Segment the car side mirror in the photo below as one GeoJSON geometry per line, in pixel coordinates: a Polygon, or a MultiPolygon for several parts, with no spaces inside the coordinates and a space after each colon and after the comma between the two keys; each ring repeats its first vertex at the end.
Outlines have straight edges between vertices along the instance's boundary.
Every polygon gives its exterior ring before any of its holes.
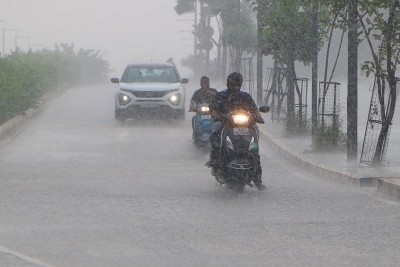
{"type": "Polygon", "coordinates": [[[182,78],[181,83],[186,84],[189,82],[189,79],[185,78],[182,78]]]}
{"type": "Polygon", "coordinates": [[[268,106],[261,106],[259,109],[260,112],[265,113],[269,112],[270,111],[270,107],[268,106]]]}
{"type": "Polygon", "coordinates": [[[119,79],[117,78],[111,78],[111,82],[114,83],[119,83],[119,79]]]}

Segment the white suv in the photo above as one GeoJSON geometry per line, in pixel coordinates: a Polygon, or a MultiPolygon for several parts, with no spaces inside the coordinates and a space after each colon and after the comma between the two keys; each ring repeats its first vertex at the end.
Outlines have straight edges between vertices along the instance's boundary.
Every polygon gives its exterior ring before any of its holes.
{"type": "Polygon", "coordinates": [[[185,89],[184,84],[188,83],[188,79],[181,79],[175,66],[171,64],[129,64],[126,68],[120,81],[118,78],[111,78],[111,83],[118,83],[118,87],[115,96],[115,119],[123,121],[130,117],[134,117],[142,112],[148,113],[157,111],[163,114],[168,114],[177,119],[184,120],[185,116],[185,89]]]}

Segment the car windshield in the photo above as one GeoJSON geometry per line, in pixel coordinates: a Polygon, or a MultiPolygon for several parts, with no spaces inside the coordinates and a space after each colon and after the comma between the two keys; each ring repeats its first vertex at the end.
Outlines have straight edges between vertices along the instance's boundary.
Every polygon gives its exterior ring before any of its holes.
{"type": "Polygon", "coordinates": [[[179,82],[178,78],[175,71],[173,67],[129,67],[125,72],[120,82],[131,83],[152,82],[171,83],[175,83],[179,82]]]}

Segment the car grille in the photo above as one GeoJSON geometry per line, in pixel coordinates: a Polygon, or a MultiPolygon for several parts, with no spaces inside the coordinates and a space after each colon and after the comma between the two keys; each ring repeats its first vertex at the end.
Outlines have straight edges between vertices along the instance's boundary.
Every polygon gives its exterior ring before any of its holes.
{"type": "Polygon", "coordinates": [[[125,89],[120,89],[123,91],[133,94],[135,97],[140,98],[159,98],[163,97],[167,94],[175,91],[179,91],[177,89],[173,90],[163,91],[136,91],[125,89]]]}
{"type": "Polygon", "coordinates": [[[147,102],[145,103],[152,102],[165,102],[162,100],[138,100],[135,102],[147,102]]]}

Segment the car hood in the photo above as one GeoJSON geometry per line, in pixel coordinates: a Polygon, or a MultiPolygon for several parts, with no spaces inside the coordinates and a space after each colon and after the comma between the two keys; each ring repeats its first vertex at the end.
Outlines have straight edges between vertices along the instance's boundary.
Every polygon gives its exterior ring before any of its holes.
{"type": "Polygon", "coordinates": [[[121,89],[125,89],[137,91],[158,91],[171,90],[180,88],[181,83],[151,83],[145,82],[147,83],[120,83],[120,87],[121,89]]]}

